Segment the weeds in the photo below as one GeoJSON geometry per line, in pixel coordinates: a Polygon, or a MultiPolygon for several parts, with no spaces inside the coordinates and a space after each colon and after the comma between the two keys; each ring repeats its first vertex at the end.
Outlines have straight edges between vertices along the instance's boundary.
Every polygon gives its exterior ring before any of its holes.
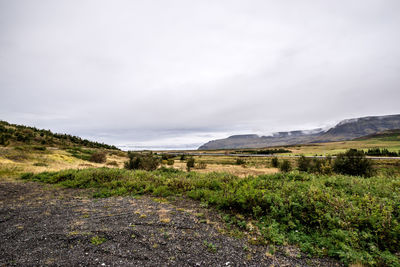
{"type": "Polygon", "coordinates": [[[95,236],[94,235],[91,239],[91,243],[94,245],[101,245],[103,243],[107,241],[107,239],[103,237],[95,236]]]}
{"type": "Polygon", "coordinates": [[[217,250],[217,246],[214,244],[210,242],[207,242],[206,239],[203,243],[204,245],[210,252],[215,253],[217,250]]]}

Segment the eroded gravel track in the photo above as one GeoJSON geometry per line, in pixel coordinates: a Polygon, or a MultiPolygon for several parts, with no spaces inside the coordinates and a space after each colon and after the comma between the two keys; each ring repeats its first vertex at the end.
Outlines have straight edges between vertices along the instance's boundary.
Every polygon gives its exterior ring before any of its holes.
{"type": "Polygon", "coordinates": [[[196,202],[182,199],[174,204],[162,203],[153,198],[116,197],[99,199],[90,198],[88,190],[63,189],[31,182],[0,182],[0,266],[7,265],[29,266],[36,265],[89,266],[271,266],[307,266],[311,265],[328,266],[340,266],[333,261],[300,257],[298,253],[282,253],[268,254],[266,247],[249,245],[245,239],[238,239],[220,233],[219,228],[218,215],[211,210],[204,212],[196,202]]]}

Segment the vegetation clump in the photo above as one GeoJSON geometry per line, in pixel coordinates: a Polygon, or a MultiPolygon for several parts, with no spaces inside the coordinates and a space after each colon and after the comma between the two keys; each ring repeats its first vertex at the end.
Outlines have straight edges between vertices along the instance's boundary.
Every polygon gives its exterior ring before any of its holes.
{"type": "Polygon", "coordinates": [[[195,167],[195,159],[192,157],[190,157],[187,161],[186,166],[188,171],[192,170],[190,169],[194,167],[195,167]]]}
{"type": "Polygon", "coordinates": [[[129,158],[127,162],[125,162],[124,167],[129,170],[136,170],[138,169],[150,171],[152,170],[156,170],[160,164],[160,159],[152,153],[145,153],[131,152],[132,151],[128,152],[128,158],[129,158]]]}
{"type": "Polygon", "coordinates": [[[383,156],[392,157],[396,157],[400,156],[400,152],[390,151],[387,149],[374,148],[372,149],[368,149],[368,151],[364,153],[369,156],[383,156]]]}
{"type": "Polygon", "coordinates": [[[312,173],[325,174],[331,174],[332,172],[331,159],[332,158],[328,157],[325,159],[313,158],[313,159],[305,157],[306,156],[302,155],[297,159],[297,167],[299,171],[312,173]]]}
{"type": "Polygon", "coordinates": [[[285,159],[279,166],[280,171],[284,172],[288,172],[292,170],[292,167],[290,161],[285,159]]]}
{"type": "Polygon", "coordinates": [[[269,149],[251,150],[240,150],[233,152],[236,153],[245,153],[252,154],[267,155],[283,153],[291,153],[292,151],[285,149],[280,148],[278,149],[269,149]]]}
{"type": "Polygon", "coordinates": [[[271,160],[271,163],[272,167],[278,168],[279,166],[279,161],[277,157],[273,157],[271,160]]]}
{"type": "Polygon", "coordinates": [[[91,154],[89,161],[97,163],[105,163],[107,159],[106,154],[106,153],[102,151],[97,151],[99,152],[95,152],[91,154]]]}
{"type": "Polygon", "coordinates": [[[240,158],[237,158],[236,161],[236,165],[242,165],[246,164],[246,161],[240,158]]]}
{"type": "Polygon", "coordinates": [[[370,159],[366,158],[365,154],[362,150],[350,149],[346,153],[342,153],[338,155],[334,161],[333,169],[336,173],[345,174],[356,176],[363,176],[368,177],[374,175],[374,170],[372,166],[372,162],[370,159]]]}
{"type": "Polygon", "coordinates": [[[206,162],[202,161],[201,161],[197,163],[196,168],[199,169],[206,169],[207,167],[207,166],[206,162]]]}

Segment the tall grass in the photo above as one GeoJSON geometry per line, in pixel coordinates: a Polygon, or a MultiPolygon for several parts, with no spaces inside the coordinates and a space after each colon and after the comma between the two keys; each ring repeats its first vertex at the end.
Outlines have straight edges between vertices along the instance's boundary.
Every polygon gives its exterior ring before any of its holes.
{"type": "Polygon", "coordinates": [[[158,196],[184,195],[197,200],[201,200],[221,210],[239,214],[255,220],[265,241],[280,244],[298,244],[302,251],[314,255],[335,257],[346,263],[361,263],[373,265],[399,266],[400,236],[400,177],[374,177],[366,178],[340,175],[328,176],[293,172],[285,174],[263,175],[255,177],[239,178],[230,174],[218,173],[203,174],[192,172],[188,173],[166,168],[151,172],[101,168],[99,169],[67,170],[58,172],[23,175],[23,179],[56,184],[76,188],[96,188],[96,197],[105,197],[114,195],[147,194],[158,196]]]}

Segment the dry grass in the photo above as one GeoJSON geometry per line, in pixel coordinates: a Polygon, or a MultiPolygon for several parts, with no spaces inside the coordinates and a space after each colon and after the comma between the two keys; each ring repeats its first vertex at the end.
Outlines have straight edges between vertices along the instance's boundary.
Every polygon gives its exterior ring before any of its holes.
{"type": "Polygon", "coordinates": [[[107,155],[107,162],[103,163],[96,163],[90,162],[76,158],[64,150],[56,148],[50,148],[45,151],[20,150],[9,147],[0,147],[0,178],[15,178],[20,176],[20,174],[27,172],[37,173],[47,171],[59,171],[65,169],[78,169],[94,167],[123,167],[123,164],[126,158],[115,154],[107,155]],[[113,161],[117,163],[117,166],[106,164],[113,161]]]}
{"type": "MultiPolygon", "coordinates": [[[[254,175],[271,174],[279,172],[280,171],[276,168],[258,167],[245,167],[238,165],[231,165],[223,164],[225,165],[217,164],[207,164],[207,167],[204,169],[192,169],[192,170],[200,173],[219,172],[224,172],[233,174],[240,177],[245,177],[250,175],[254,175]]],[[[186,170],[186,163],[182,162],[177,162],[172,166],[175,168],[182,170],[186,170]]]]}

